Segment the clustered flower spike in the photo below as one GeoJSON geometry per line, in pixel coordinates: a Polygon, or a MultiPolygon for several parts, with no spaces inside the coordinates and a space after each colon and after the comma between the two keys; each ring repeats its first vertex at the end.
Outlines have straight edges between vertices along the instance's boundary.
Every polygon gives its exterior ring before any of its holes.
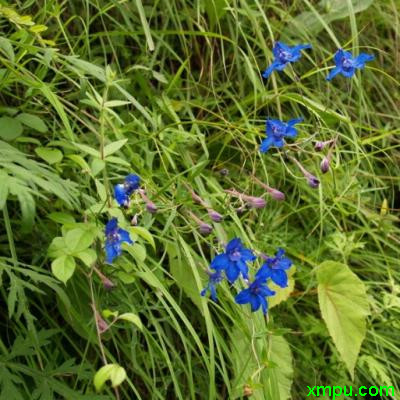
{"type": "Polygon", "coordinates": [[[280,148],[284,146],[284,137],[288,137],[293,138],[297,136],[297,130],[295,127],[296,124],[302,122],[304,118],[296,118],[298,119],[293,119],[286,122],[275,119],[268,119],[266,122],[266,133],[267,137],[262,142],[260,146],[260,151],[263,153],[267,152],[271,146],[274,146],[280,148]]]}
{"type": "Polygon", "coordinates": [[[128,232],[118,226],[118,222],[116,218],[112,218],[107,224],[105,228],[105,232],[106,240],[105,245],[106,259],[106,263],[111,264],[117,256],[121,255],[122,251],[121,247],[123,242],[125,242],[129,244],[133,244],[128,232]]]}
{"type": "Polygon", "coordinates": [[[271,75],[274,70],[281,71],[289,64],[287,63],[292,63],[300,59],[301,55],[301,50],[308,49],[312,47],[310,44],[304,44],[293,46],[289,46],[283,43],[278,41],[274,46],[273,51],[274,59],[272,63],[264,72],[262,76],[267,79],[271,75]]]}
{"type": "Polygon", "coordinates": [[[216,256],[211,263],[210,267],[218,271],[225,271],[226,276],[229,281],[233,284],[238,278],[241,273],[244,279],[248,279],[248,270],[247,261],[254,261],[256,258],[251,250],[244,248],[240,239],[241,238],[234,238],[227,244],[225,253],[216,256]]]}
{"type": "Polygon", "coordinates": [[[375,56],[363,53],[354,58],[350,52],[339,49],[334,56],[334,61],[336,65],[329,73],[326,79],[329,81],[333,79],[336,75],[341,74],[345,77],[350,78],[354,75],[357,69],[362,69],[365,67],[365,63],[373,60],[375,56]]]}
{"type": "Polygon", "coordinates": [[[130,201],[130,197],[134,191],[138,189],[140,185],[140,177],[135,174],[129,174],[125,179],[122,184],[118,184],[114,186],[114,195],[116,200],[120,206],[129,207],[130,201]]]}

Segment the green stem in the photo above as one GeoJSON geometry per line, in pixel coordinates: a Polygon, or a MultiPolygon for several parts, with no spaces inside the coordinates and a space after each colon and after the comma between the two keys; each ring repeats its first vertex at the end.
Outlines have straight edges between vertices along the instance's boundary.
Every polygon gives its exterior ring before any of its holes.
{"type": "Polygon", "coordinates": [[[11,256],[11,257],[13,261],[14,267],[18,267],[18,260],[12,230],[11,224],[8,212],[7,203],[6,201],[3,208],[3,214],[5,223],[6,231],[8,239],[11,256]]]}

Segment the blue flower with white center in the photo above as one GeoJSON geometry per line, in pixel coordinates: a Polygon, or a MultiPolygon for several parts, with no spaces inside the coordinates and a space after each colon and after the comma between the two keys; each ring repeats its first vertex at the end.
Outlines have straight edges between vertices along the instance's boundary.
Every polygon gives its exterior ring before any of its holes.
{"type": "Polygon", "coordinates": [[[216,256],[211,263],[210,267],[216,271],[220,271],[224,270],[227,278],[231,283],[235,282],[238,278],[241,273],[244,279],[248,279],[248,270],[247,261],[254,261],[256,258],[251,250],[244,248],[241,242],[240,238],[234,238],[227,244],[225,253],[216,256]]]}
{"type": "Polygon", "coordinates": [[[213,301],[217,303],[217,296],[216,287],[223,279],[222,272],[223,271],[219,270],[213,273],[209,273],[209,281],[206,287],[202,290],[200,294],[204,297],[208,291],[210,292],[210,296],[213,301]]]}
{"type": "Polygon", "coordinates": [[[258,274],[256,274],[256,279],[252,282],[248,288],[241,291],[235,298],[236,303],[241,304],[245,304],[250,303],[252,312],[256,311],[261,307],[263,311],[264,315],[268,312],[268,303],[266,297],[273,296],[276,292],[270,289],[269,289],[262,277],[257,277],[258,274]]]}
{"type": "Polygon", "coordinates": [[[364,53],[362,53],[358,56],[353,58],[352,54],[350,52],[339,49],[334,56],[334,60],[336,67],[331,70],[326,78],[329,81],[333,79],[336,75],[341,74],[347,78],[351,78],[355,73],[357,69],[362,69],[365,67],[365,63],[373,60],[375,56],[364,53]]]}
{"type": "Polygon", "coordinates": [[[114,186],[114,195],[116,200],[120,206],[128,207],[130,203],[130,197],[133,192],[139,188],[140,184],[140,177],[135,174],[129,174],[125,179],[122,184],[118,184],[114,186]]]}
{"type": "Polygon", "coordinates": [[[300,118],[294,119],[285,122],[275,119],[268,119],[266,122],[266,133],[267,137],[262,142],[260,146],[260,151],[263,153],[267,152],[271,146],[274,146],[280,148],[284,146],[284,137],[288,137],[292,138],[296,137],[297,133],[297,129],[295,127],[296,124],[302,122],[304,118],[300,118]]]}
{"type": "Polygon", "coordinates": [[[112,218],[106,225],[105,229],[106,243],[105,241],[106,263],[111,264],[117,256],[121,255],[122,251],[121,246],[123,242],[127,242],[129,244],[134,244],[126,230],[119,228],[117,218],[112,218]]]}
{"type": "Polygon", "coordinates": [[[286,67],[288,63],[294,62],[300,59],[301,55],[301,50],[313,47],[309,44],[304,44],[293,46],[289,46],[283,43],[278,41],[275,45],[273,49],[274,59],[272,63],[264,72],[262,76],[265,78],[268,78],[274,70],[281,71],[286,67]]]}
{"type": "Polygon", "coordinates": [[[266,261],[257,273],[257,278],[265,281],[270,278],[274,283],[283,288],[288,286],[288,278],[286,272],[292,265],[292,261],[288,258],[284,256],[285,252],[283,249],[279,248],[275,256],[271,258],[269,256],[266,261]]]}

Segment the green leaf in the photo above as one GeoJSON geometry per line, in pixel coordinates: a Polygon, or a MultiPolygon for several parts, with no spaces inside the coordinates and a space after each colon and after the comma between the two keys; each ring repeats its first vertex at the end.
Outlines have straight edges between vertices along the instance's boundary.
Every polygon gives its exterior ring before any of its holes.
{"type": "Polygon", "coordinates": [[[15,118],[18,120],[23,124],[41,133],[46,133],[48,129],[47,126],[43,120],[39,117],[38,116],[26,113],[21,113],[15,118]]]}
{"type": "Polygon", "coordinates": [[[10,41],[4,37],[0,37],[0,48],[11,62],[14,63],[15,56],[14,51],[12,45],[10,41]]]}
{"type": "Polygon", "coordinates": [[[110,108],[115,107],[123,106],[131,103],[129,101],[119,100],[111,100],[104,103],[104,107],[110,108]]]}
{"type": "Polygon", "coordinates": [[[155,244],[154,239],[151,233],[145,228],[137,226],[134,226],[129,229],[130,232],[136,234],[141,237],[149,243],[153,248],[155,251],[155,244]]]}
{"type": "Polygon", "coordinates": [[[105,168],[105,161],[100,159],[101,158],[94,158],[91,163],[91,169],[93,176],[95,176],[105,168]]]}
{"type": "Polygon", "coordinates": [[[65,241],[64,237],[55,237],[52,241],[48,249],[48,254],[50,258],[57,258],[68,254],[68,249],[65,243],[65,241]]]}
{"type": "Polygon", "coordinates": [[[338,351],[346,365],[352,377],[354,378],[354,369],[361,345],[366,333],[366,317],[369,313],[369,308],[365,285],[350,269],[347,265],[333,261],[326,261],[321,264],[317,270],[318,290],[318,295],[321,312],[330,334],[338,351]]]}
{"type": "Polygon", "coordinates": [[[83,262],[86,266],[91,267],[96,260],[97,258],[97,254],[94,249],[89,248],[74,255],[78,258],[83,262]]]}
{"type": "Polygon", "coordinates": [[[134,324],[141,330],[143,330],[143,325],[138,315],[137,315],[133,313],[124,313],[120,315],[119,314],[118,319],[126,320],[134,324]]]}
{"type": "Polygon", "coordinates": [[[94,377],[94,384],[96,391],[100,391],[108,379],[111,380],[112,387],[116,387],[122,383],[126,378],[126,374],[125,369],[117,364],[107,364],[99,369],[96,373],[94,377]]]}
{"type": "Polygon", "coordinates": [[[105,146],[104,151],[104,155],[105,157],[109,156],[117,151],[127,143],[128,139],[123,139],[109,144],[105,146]]]}
{"type": "Polygon", "coordinates": [[[1,181],[0,190],[0,210],[2,210],[3,209],[8,197],[9,189],[9,175],[4,171],[0,171],[0,183],[1,181]]]}
{"type": "Polygon", "coordinates": [[[94,149],[91,147],[87,145],[77,143],[73,144],[79,149],[85,153],[86,153],[93,156],[97,158],[100,158],[100,154],[98,150],[94,149]]]}
{"type": "Polygon", "coordinates": [[[95,234],[92,230],[88,230],[80,228],[69,230],[65,236],[65,241],[68,248],[72,253],[77,253],[81,252],[91,246],[95,238],[95,234]]]}
{"type": "Polygon", "coordinates": [[[286,288],[282,288],[275,284],[271,282],[268,286],[277,293],[273,296],[268,298],[268,302],[269,308],[270,309],[274,307],[282,302],[287,300],[289,297],[294,288],[295,282],[293,275],[295,274],[296,268],[295,266],[292,266],[288,272],[288,285],[286,288]]]}
{"type": "Polygon", "coordinates": [[[63,153],[60,150],[56,149],[52,149],[44,147],[36,147],[35,150],[36,154],[44,160],[49,164],[54,164],[61,161],[63,157],[63,153]]]}
{"type": "Polygon", "coordinates": [[[72,215],[60,212],[53,212],[48,215],[48,218],[55,222],[62,224],[76,223],[75,222],[75,220],[73,216],[72,215]]]}
{"type": "Polygon", "coordinates": [[[16,119],[9,117],[5,116],[0,118],[0,138],[5,140],[7,141],[11,141],[15,139],[22,134],[23,130],[23,127],[21,123],[16,119]]]}
{"type": "Polygon", "coordinates": [[[146,259],[146,248],[143,246],[137,243],[132,244],[134,245],[125,244],[124,247],[133,257],[133,258],[142,262],[146,259]]]}
{"type": "Polygon", "coordinates": [[[69,255],[65,255],[60,257],[59,257],[54,260],[51,265],[53,274],[56,278],[65,283],[71,278],[75,270],[76,265],[75,261],[73,257],[69,255]]]}

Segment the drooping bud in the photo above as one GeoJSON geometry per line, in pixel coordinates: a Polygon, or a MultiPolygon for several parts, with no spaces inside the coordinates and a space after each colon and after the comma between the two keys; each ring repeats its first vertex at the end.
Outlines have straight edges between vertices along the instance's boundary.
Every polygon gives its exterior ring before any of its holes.
{"type": "Polygon", "coordinates": [[[131,223],[132,226],[137,226],[138,222],[138,217],[136,213],[132,218],[130,223],[131,223]]]}
{"type": "Polygon", "coordinates": [[[310,174],[306,177],[308,183],[311,188],[318,188],[320,183],[319,179],[314,176],[310,174]]]}
{"type": "Polygon", "coordinates": [[[319,141],[315,143],[314,149],[317,151],[322,151],[325,146],[325,142],[319,141]]]}
{"type": "Polygon", "coordinates": [[[258,209],[263,208],[266,206],[266,202],[263,198],[259,197],[249,196],[243,196],[243,200],[245,200],[247,204],[250,208],[256,208],[258,209]]]}
{"type": "Polygon", "coordinates": [[[105,276],[103,275],[100,277],[103,284],[104,289],[108,291],[113,289],[114,287],[115,289],[115,284],[108,278],[105,276]]]}
{"type": "Polygon", "coordinates": [[[147,202],[146,203],[146,209],[149,213],[154,214],[156,213],[158,209],[156,205],[153,202],[149,201],[147,202]]]}
{"type": "Polygon", "coordinates": [[[284,201],[285,199],[285,194],[282,192],[276,189],[271,189],[269,192],[270,196],[275,200],[280,201],[284,201]]]}
{"type": "Polygon", "coordinates": [[[220,222],[223,220],[223,216],[216,211],[212,209],[208,209],[208,214],[211,219],[215,222],[219,223],[220,222]]]}
{"type": "Polygon", "coordinates": [[[329,171],[330,165],[330,161],[328,157],[324,157],[322,161],[321,162],[320,166],[321,172],[325,174],[326,173],[329,171]]]}
{"type": "Polygon", "coordinates": [[[213,228],[212,226],[204,222],[199,225],[199,229],[200,233],[206,236],[210,234],[213,230],[213,228]]]}

